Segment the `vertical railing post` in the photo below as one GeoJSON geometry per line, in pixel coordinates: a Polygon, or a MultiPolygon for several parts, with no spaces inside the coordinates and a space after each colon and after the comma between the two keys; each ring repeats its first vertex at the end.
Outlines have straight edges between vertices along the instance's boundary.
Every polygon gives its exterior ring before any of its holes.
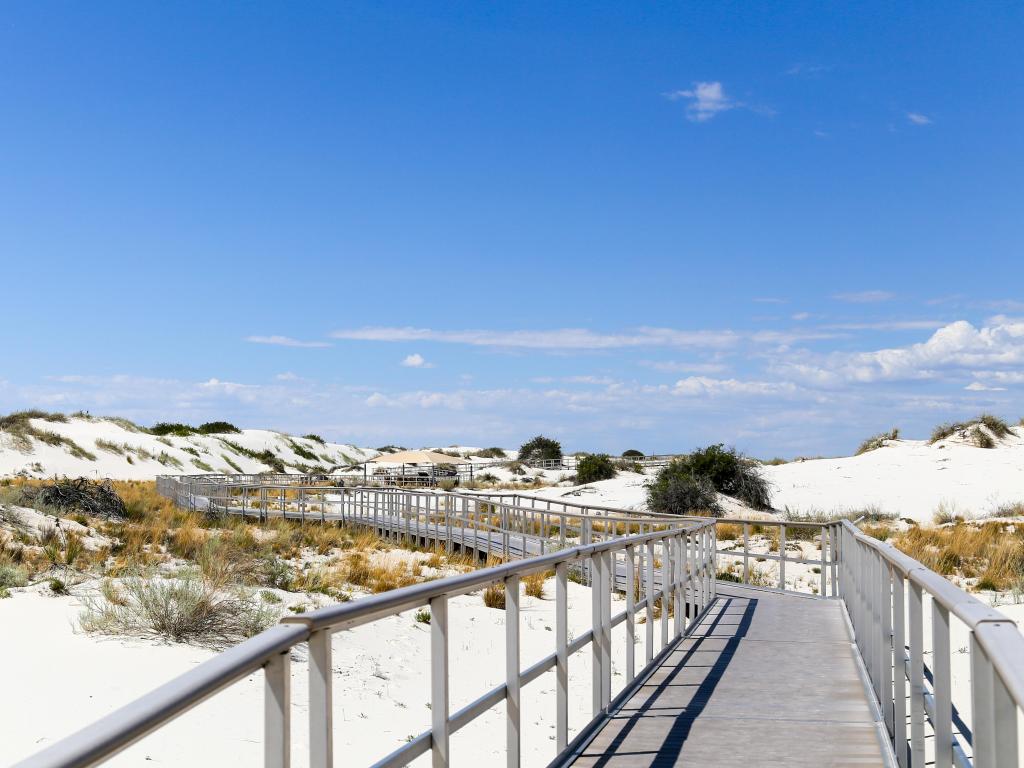
{"type": "Polygon", "coordinates": [[[934,734],[935,768],[952,768],[952,716],[951,695],[949,611],[933,597],[932,601],[932,658],[934,709],[935,717],[933,723],[934,734]]]}
{"type": "Polygon", "coordinates": [[[506,734],[507,768],[518,768],[520,764],[521,733],[520,728],[521,705],[520,686],[520,638],[519,615],[520,611],[519,578],[516,574],[505,578],[506,624],[506,734]]]}
{"type": "Polygon", "coordinates": [[[329,629],[322,629],[312,633],[309,639],[309,712],[310,734],[310,768],[333,768],[333,718],[331,648],[331,634],[329,629]]]}
{"type": "Polygon", "coordinates": [[[779,526],[779,589],[785,592],[786,586],[785,587],[786,546],[786,527],[784,523],[780,523],[779,526]]]}
{"type": "Polygon", "coordinates": [[[431,668],[431,726],[432,768],[447,768],[450,762],[448,712],[449,714],[449,691],[448,604],[447,597],[443,595],[430,600],[431,668]]]}
{"type": "Polygon", "coordinates": [[[264,768],[290,768],[291,739],[290,735],[291,693],[290,650],[273,656],[264,667],[265,686],[264,701],[264,768]]]}
{"type": "Polygon", "coordinates": [[[654,612],[653,608],[654,602],[654,540],[647,541],[646,564],[646,611],[645,634],[646,645],[645,650],[645,664],[650,664],[653,660],[654,628],[654,612]]]}
{"type": "Polygon", "coordinates": [[[743,584],[749,584],[749,541],[750,525],[744,522],[742,526],[743,530],[743,584]]]}
{"type": "Polygon", "coordinates": [[[625,630],[626,634],[626,679],[627,685],[632,682],[635,676],[635,656],[636,640],[635,636],[636,554],[634,545],[628,545],[625,551],[625,563],[626,575],[625,582],[626,604],[625,630]]]}
{"type": "Polygon", "coordinates": [[[906,671],[905,590],[903,574],[897,569],[893,569],[893,679],[894,683],[893,696],[893,718],[894,722],[893,739],[897,760],[900,768],[908,768],[907,732],[906,727],[907,709],[906,704],[907,684],[906,671]]]}
{"type": "Polygon", "coordinates": [[[593,554],[590,558],[592,622],[591,620],[592,641],[591,645],[592,653],[592,717],[596,717],[603,711],[602,686],[603,675],[602,664],[604,656],[602,647],[604,635],[603,630],[603,613],[600,583],[601,561],[601,554],[593,554]]]}
{"type": "Polygon", "coordinates": [[[823,599],[827,597],[826,588],[827,555],[828,541],[827,527],[822,525],[820,535],[820,553],[821,551],[819,573],[820,577],[819,588],[819,596],[823,599]]]}
{"type": "Polygon", "coordinates": [[[890,737],[894,732],[893,681],[895,668],[896,650],[892,641],[892,573],[888,562],[878,553],[880,584],[879,600],[882,622],[880,655],[882,696],[879,700],[883,710],[884,721],[890,737]]]}
{"type": "Polygon", "coordinates": [[[556,749],[559,754],[566,749],[568,741],[568,658],[567,579],[568,563],[563,562],[556,564],[556,749]]]}
{"type": "Polygon", "coordinates": [[[977,768],[987,768],[995,765],[995,747],[998,736],[994,704],[993,669],[990,661],[978,642],[975,634],[971,631],[969,644],[971,677],[970,682],[971,689],[972,739],[973,765],[977,768]]]}
{"type": "Polygon", "coordinates": [[[611,674],[612,670],[611,657],[611,592],[613,585],[615,562],[615,555],[611,549],[602,554],[602,568],[600,578],[600,584],[602,612],[602,705],[605,709],[611,704],[611,674]]]}
{"type": "Polygon", "coordinates": [[[910,756],[911,768],[923,768],[925,763],[924,690],[923,641],[923,594],[921,586],[908,577],[908,584],[910,588],[909,613],[910,679],[910,694],[911,726],[910,741],[911,745],[910,756]]]}
{"type": "Polygon", "coordinates": [[[661,647],[666,648],[669,642],[669,616],[671,576],[671,568],[670,537],[661,538],[662,549],[661,592],[661,647]]]}

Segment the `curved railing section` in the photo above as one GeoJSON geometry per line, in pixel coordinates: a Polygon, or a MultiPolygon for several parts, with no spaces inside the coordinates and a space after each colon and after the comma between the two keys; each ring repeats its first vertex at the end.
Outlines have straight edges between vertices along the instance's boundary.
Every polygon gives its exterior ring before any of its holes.
{"type": "Polygon", "coordinates": [[[430,751],[433,765],[450,765],[450,736],[505,701],[507,765],[518,766],[521,747],[522,688],[555,669],[555,747],[559,752],[584,739],[612,704],[612,629],[625,623],[626,686],[657,663],[679,638],[696,625],[715,595],[713,521],[679,521],[644,534],[618,536],[427,583],[399,589],[283,619],[279,625],[244,642],[19,764],[23,767],[91,766],[107,759],[239,679],[262,669],[265,676],[264,765],[279,768],[290,765],[292,724],[290,650],[300,643],[308,643],[310,766],[328,768],[334,761],[332,634],[427,605],[431,613],[431,728],[373,764],[379,768],[404,765],[430,751]],[[475,701],[454,712],[449,709],[449,605],[452,598],[475,592],[497,582],[505,587],[505,683],[481,694],[475,701]],[[555,628],[552,653],[524,670],[520,656],[520,580],[527,575],[554,570],[555,583],[555,628]],[[591,694],[593,721],[577,734],[569,734],[570,656],[589,648],[592,656],[591,694]],[[586,573],[591,595],[592,629],[569,640],[567,586],[571,573],[586,573]],[[611,594],[622,587],[625,610],[612,614],[611,594]],[[637,637],[638,616],[642,616],[643,640],[637,637]]]}
{"type": "Polygon", "coordinates": [[[522,688],[555,669],[555,745],[559,753],[584,740],[617,700],[611,686],[612,628],[625,624],[626,690],[697,624],[717,592],[719,565],[732,566],[730,581],[747,582],[752,559],[778,563],[777,592],[791,592],[786,563],[818,567],[818,597],[839,600],[850,621],[851,638],[899,766],[1003,768],[1020,764],[1018,720],[1024,710],[1024,638],[1011,620],[888,544],[866,535],[846,519],[823,524],[799,521],[678,518],[516,494],[457,493],[340,487],[330,479],[289,476],[160,477],[159,490],[182,505],[216,515],[362,524],[394,538],[423,539],[450,548],[472,549],[508,560],[503,565],[392,591],[283,619],[279,625],[231,649],[20,764],[24,766],[88,766],[103,761],[239,679],[263,669],[265,684],[264,765],[289,766],[291,747],[290,648],[308,643],[310,765],[325,768],[333,762],[331,634],[427,605],[431,612],[431,727],[374,764],[379,767],[404,765],[430,751],[434,767],[451,764],[450,736],[505,701],[507,765],[519,765],[522,688]],[[501,583],[506,589],[505,682],[456,712],[449,709],[449,617],[450,599],[501,583]],[[519,581],[529,574],[554,571],[556,624],[551,654],[524,670],[520,656],[519,581]],[[587,648],[593,657],[591,724],[574,735],[567,728],[571,656],[587,648]],[[951,619],[962,623],[968,637],[970,712],[965,719],[953,700],[954,649],[951,643],[951,619]],[[568,634],[567,580],[590,586],[592,629],[570,641],[568,634]],[[777,552],[751,551],[751,533],[776,527],[777,552]],[[787,555],[787,538],[813,542],[821,552],[817,559],[787,555]],[[742,526],[742,550],[735,534],[731,548],[723,547],[715,527],[742,526]],[[612,614],[612,592],[624,595],[624,610],[612,614]]]}

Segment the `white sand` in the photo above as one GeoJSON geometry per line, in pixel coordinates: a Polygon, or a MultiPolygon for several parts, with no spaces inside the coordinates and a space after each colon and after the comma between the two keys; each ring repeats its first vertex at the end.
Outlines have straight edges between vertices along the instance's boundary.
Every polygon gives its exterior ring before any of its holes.
{"type": "Polygon", "coordinates": [[[296,465],[319,465],[327,468],[365,460],[377,455],[376,451],[347,444],[324,443],[267,430],[244,430],[238,434],[174,436],[161,437],[134,430],[121,423],[103,418],[70,417],[66,423],[32,419],[31,423],[36,429],[55,433],[72,440],[82,449],[94,455],[95,459],[74,455],[67,445],[48,445],[34,438],[28,451],[21,450],[13,436],[0,431],[0,476],[21,474],[29,477],[80,476],[132,480],[152,480],[157,474],[194,474],[209,471],[220,473],[236,472],[231,463],[244,472],[262,472],[271,469],[268,465],[234,449],[226,441],[257,453],[268,450],[286,464],[287,471],[298,472],[296,465]],[[119,451],[100,448],[96,440],[117,444],[119,451]],[[316,457],[300,456],[295,447],[316,457]]]}
{"type": "MultiPolygon", "coordinates": [[[[4,685],[9,694],[0,698],[4,762],[17,760],[89,723],[214,655],[211,651],[180,645],[161,645],[147,641],[102,638],[75,631],[79,605],[75,597],[54,597],[29,589],[0,602],[0,648],[5,659],[19,662],[5,666],[4,685]]],[[[408,613],[334,636],[336,754],[341,764],[369,764],[429,727],[429,627],[408,613]]],[[[114,759],[112,765],[138,765],[144,761],[168,765],[254,765],[261,760],[262,718],[262,677],[258,674],[246,678],[114,759]]],[[[504,612],[484,606],[480,594],[455,598],[450,606],[451,706],[453,712],[504,680],[504,612]]],[[[524,766],[544,766],[554,755],[554,680],[551,672],[523,689],[524,766]]],[[[504,761],[504,709],[501,705],[453,737],[454,765],[491,765],[504,761]]],[[[553,582],[548,582],[545,599],[522,598],[521,644],[523,668],[554,651],[553,582]]],[[[570,728],[580,728],[590,716],[590,650],[571,657],[570,728]]],[[[293,666],[295,765],[306,765],[307,670],[302,647],[293,666]]],[[[590,590],[569,583],[570,638],[590,627],[590,590]]],[[[624,624],[612,632],[615,651],[613,691],[624,686],[624,624]]]]}

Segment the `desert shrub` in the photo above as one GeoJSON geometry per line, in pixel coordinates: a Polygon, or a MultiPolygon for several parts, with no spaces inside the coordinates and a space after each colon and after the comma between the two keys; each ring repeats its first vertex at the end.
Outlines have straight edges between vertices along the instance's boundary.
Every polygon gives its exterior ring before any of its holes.
{"type": "MultiPolygon", "coordinates": [[[[648,492],[649,505],[653,511],[662,511],[652,504],[667,504],[664,494],[669,485],[676,488],[674,506],[686,502],[699,503],[707,497],[708,485],[713,490],[738,499],[755,509],[770,509],[770,486],[761,474],[757,464],[731,448],[725,449],[720,443],[697,450],[686,456],[675,459],[661,471],[648,492]]],[[[712,511],[718,508],[717,502],[707,510],[712,511]]],[[[696,510],[702,507],[689,507],[696,510]]],[[[664,509],[672,508],[671,504],[664,509]]]]}
{"type": "Polygon", "coordinates": [[[489,447],[476,451],[473,455],[482,458],[490,458],[501,459],[506,458],[506,454],[503,449],[496,447],[489,447]]]}
{"type": "Polygon", "coordinates": [[[27,585],[28,575],[24,567],[16,565],[13,563],[0,563],[0,588],[21,587],[27,585]]]}
{"type": "Polygon", "coordinates": [[[504,610],[506,606],[506,599],[504,583],[499,582],[486,587],[483,593],[483,602],[488,607],[504,610]]]}
{"type": "Polygon", "coordinates": [[[644,453],[638,450],[632,449],[628,449],[621,454],[621,458],[644,458],[644,453]]]}
{"type": "Polygon", "coordinates": [[[189,425],[181,423],[158,422],[147,430],[151,434],[161,436],[171,435],[185,437],[194,434],[197,430],[189,425]]]}
{"type": "Polygon", "coordinates": [[[319,457],[314,453],[292,440],[288,440],[289,445],[295,454],[302,458],[311,461],[319,461],[319,457]]]}
{"type": "Polygon", "coordinates": [[[326,441],[320,435],[313,433],[303,435],[304,439],[310,440],[319,444],[324,445],[326,441]]]}
{"type": "Polygon", "coordinates": [[[239,433],[242,431],[229,422],[223,421],[215,421],[211,422],[207,422],[199,426],[196,431],[201,434],[220,434],[239,433]]]}
{"type": "Polygon", "coordinates": [[[95,440],[95,445],[98,449],[121,456],[125,455],[125,449],[120,445],[111,441],[100,438],[95,440]]]}
{"type": "Polygon", "coordinates": [[[597,454],[593,455],[585,455],[577,460],[577,481],[580,485],[613,478],[617,472],[609,456],[605,454],[597,454]]]}
{"type": "Polygon", "coordinates": [[[508,469],[512,474],[517,475],[526,475],[526,469],[524,465],[519,461],[513,461],[508,465],[508,469]]]}
{"type": "Polygon", "coordinates": [[[663,514],[675,514],[706,513],[716,517],[721,516],[722,512],[714,486],[708,478],[692,474],[692,470],[677,459],[663,468],[648,488],[647,501],[649,509],[653,512],[663,514]]]}
{"type": "Polygon", "coordinates": [[[975,426],[969,431],[968,436],[971,443],[977,447],[985,449],[991,449],[995,447],[996,441],[990,433],[984,430],[979,426],[975,426]]]}
{"type": "Polygon", "coordinates": [[[420,608],[414,615],[414,620],[419,623],[430,624],[431,620],[431,612],[429,608],[420,608]]]}
{"type": "Polygon", "coordinates": [[[933,443],[952,436],[957,433],[979,447],[988,448],[994,447],[995,441],[1005,438],[1011,434],[1011,430],[1007,422],[1000,418],[990,414],[982,414],[977,417],[966,422],[955,422],[940,424],[934,428],[929,442],[933,443]],[[979,427],[983,427],[988,431],[987,433],[979,427]]]}
{"type": "Polygon", "coordinates": [[[560,443],[552,439],[539,435],[524,443],[519,449],[518,460],[525,463],[545,461],[561,461],[563,453],[560,443]]]}
{"type": "Polygon", "coordinates": [[[855,455],[859,455],[884,447],[888,441],[893,441],[899,439],[899,428],[894,428],[889,431],[875,435],[863,441],[857,450],[855,455]]]}
{"type": "Polygon", "coordinates": [[[214,471],[213,467],[207,463],[197,458],[198,459],[193,459],[191,463],[198,469],[202,472],[209,473],[213,473],[214,471]]]}
{"type": "Polygon", "coordinates": [[[226,647],[259,633],[277,621],[276,611],[246,593],[235,590],[219,589],[191,571],[185,571],[172,579],[152,579],[139,574],[123,579],[118,586],[96,595],[83,597],[84,608],[79,620],[83,630],[102,634],[143,636],[201,645],[218,649],[226,647]]]}
{"type": "Polygon", "coordinates": [[[243,471],[240,465],[239,465],[228,456],[225,454],[221,454],[222,459],[224,460],[226,464],[236,472],[241,473],[243,471]]]}

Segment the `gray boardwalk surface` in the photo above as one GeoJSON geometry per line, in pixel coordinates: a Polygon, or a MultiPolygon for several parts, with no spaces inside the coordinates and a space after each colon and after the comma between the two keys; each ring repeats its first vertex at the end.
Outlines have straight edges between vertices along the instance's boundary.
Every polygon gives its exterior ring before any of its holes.
{"type": "Polygon", "coordinates": [[[876,723],[861,680],[839,603],[731,587],[720,587],[718,599],[692,635],[685,637],[637,691],[608,720],[570,765],[591,767],[632,768],[639,766],[885,766],[876,723]]]}

